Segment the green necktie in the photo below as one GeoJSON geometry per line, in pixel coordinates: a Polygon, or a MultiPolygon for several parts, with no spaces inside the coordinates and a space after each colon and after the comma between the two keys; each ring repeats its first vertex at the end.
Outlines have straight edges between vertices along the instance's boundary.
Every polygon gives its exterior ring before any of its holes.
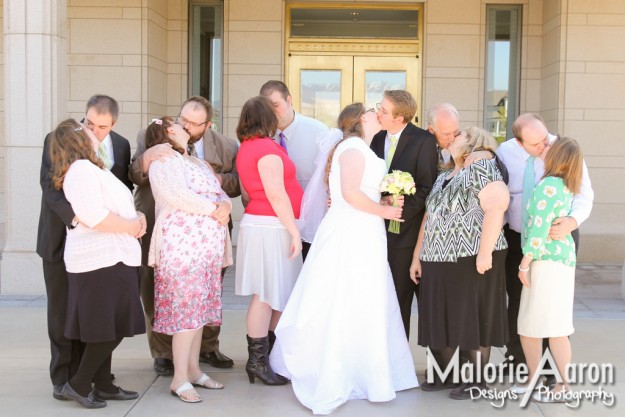
{"type": "Polygon", "coordinates": [[[386,160],[386,164],[387,170],[389,169],[395,152],[396,150],[398,139],[396,136],[392,135],[390,137],[391,145],[387,153],[386,160]]]}
{"type": "Polygon", "coordinates": [[[103,142],[100,142],[98,149],[97,155],[101,160],[104,164],[105,167],[110,170],[113,166],[113,162],[110,157],[103,142]]]}
{"type": "Polygon", "coordinates": [[[527,159],[524,174],[523,183],[522,206],[521,242],[523,247],[525,244],[527,235],[528,209],[528,204],[535,187],[535,176],[534,167],[535,157],[531,156],[527,159]]]}

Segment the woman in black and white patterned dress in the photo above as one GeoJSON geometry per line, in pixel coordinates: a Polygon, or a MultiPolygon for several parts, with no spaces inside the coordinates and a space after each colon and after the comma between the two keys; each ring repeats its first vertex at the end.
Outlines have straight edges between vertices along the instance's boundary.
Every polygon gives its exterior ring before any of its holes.
{"type": "MultiPolygon", "coordinates": [[[[506,242],[502,232],[503,216],[509,204],[509,192],[493,160],[483,159],[464,167],[466,156],[477,150],[494,150],[497,144],[490,134],[478,127],[471,127],[460,133],[449,147],[453,160],[450,168],[440,173],[426,202],[426,213],[421,228],[410,271],[412,280],[420,280],[418,345],[430,347],[440,367],[444,370],[457,348],[467,352],[471,362],[476,366],[479,355],[482,366],[488,363],[491,346],[504,346],[507,335],[505,272],[506,242]]],[[[469,399],[471,387],[486,388],[482,380],[465,381],[459,386],[439,380],[432,383],[422,384],[422,389],[427,391],[454,388],[449,397],[456,399],[469,399]]]]}

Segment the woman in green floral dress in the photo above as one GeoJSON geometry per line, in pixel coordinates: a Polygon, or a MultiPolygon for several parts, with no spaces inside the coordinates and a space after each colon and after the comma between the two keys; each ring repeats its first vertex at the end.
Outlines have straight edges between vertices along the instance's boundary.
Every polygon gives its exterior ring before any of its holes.
{"type": "MultiPolygon", "coordinates": [[[[576,258],[574,241],[570,234],[560,240],[549,239],[549,229],[553,220],[558,217],[567,216],[570,210],[574,194],[579,192],[581,185],[583,158],[580,146],[575,140],[568,138],[559,138],[550,148],[545,158],[545,173],[543,178],[536,186],[527,206],[528,216],[525,232],[526,239],[523,248],[524,256],[519,266],[519,278],[523,284],[518,322],[518,331],[529,369],[529,380],[532,381],[541,360],[543,338],[549,338],[549,346],[560,375],[564,378],[566,366],[571,362],[571,347],[568,336],[574,332],[572,320],[573,314],[574,283],[576,258]]],[[[557,396],[546,396],[536,392],[533,398],[545,402],[553,402],[557,396]]],[[[553,387],[554,394],[569,389],[566,380],[553,387]]]]}

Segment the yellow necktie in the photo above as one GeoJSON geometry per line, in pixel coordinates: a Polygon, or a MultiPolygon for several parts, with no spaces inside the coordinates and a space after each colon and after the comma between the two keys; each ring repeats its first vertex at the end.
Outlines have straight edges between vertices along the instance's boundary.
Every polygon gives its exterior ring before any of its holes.
{"type": "Polygon", "coordinates": [[[391,135],[390,137],[391,145],[387,153],[386,160],[386,164],[387,170],[389,169],[395,152],[396,150],[398,139],[396,136],[391,135]]]}

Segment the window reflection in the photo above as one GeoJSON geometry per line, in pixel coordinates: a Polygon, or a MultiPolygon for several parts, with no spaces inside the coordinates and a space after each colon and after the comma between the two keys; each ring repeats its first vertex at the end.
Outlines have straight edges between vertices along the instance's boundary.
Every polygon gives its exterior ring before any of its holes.
{"type": "Polygon", "coordinates": [[[317,119],[330,126],[335,126],[337,117],[341,110],[341,71],[337,70],[302,70],[301,73],[300,111],[303,115],[317,119]]]}
{"type": "Polygon", "coordinates": [[[213,128],[222,132],[222,24],[223,18],[221,5],[192,5],[190,11],[191,28],[190,35],[190,95],[198,95],[207,98],[214,106],[213,128]]]}
{"type": "Polygon", "coordinates": [[[375,108],[376,104],[382,101],[384,90],[395,90],[399,89],[403,90],[407,90],[406,77],[406,71],[366,71],[365,80],[365,107],[370,108],[375,108]]]}
{"type": "Polygon", "coordinates": [[[520,36],[520,6],[487,6],[487,28],[488,32],[486,76],[485,89],[484,127],[493,134],[499,142],[512,137],[511,126],[518,113],[519,58],[520,36]]]}

